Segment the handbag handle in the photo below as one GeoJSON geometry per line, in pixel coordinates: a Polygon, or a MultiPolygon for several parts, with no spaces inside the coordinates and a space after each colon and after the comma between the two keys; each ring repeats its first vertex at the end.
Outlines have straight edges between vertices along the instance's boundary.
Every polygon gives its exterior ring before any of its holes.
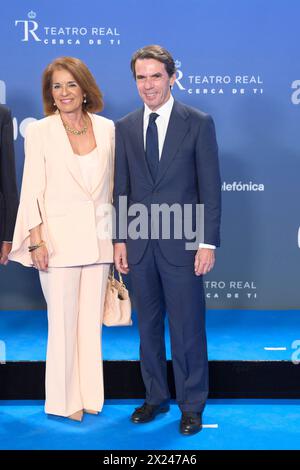
{"type": "MultiPolygon", "coordinates": [[[[126,286],[124,282],[123,283],[123,279],[121,274],[118,270],[117,273],[118,271],[119,282],[121,283],[122,287],[126,288],[126,286]]],[[[112,283],[114,281],[115,277],[115,268],[113,263],[112,267],[111,272],[112,283]]]]}

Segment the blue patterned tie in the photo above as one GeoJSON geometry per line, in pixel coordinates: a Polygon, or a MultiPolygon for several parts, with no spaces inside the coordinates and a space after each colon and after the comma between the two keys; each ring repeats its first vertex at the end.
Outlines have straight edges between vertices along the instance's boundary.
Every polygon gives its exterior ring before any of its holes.
{"type": "Polygon", "coordinates": [[[158,137],[158,133],[157,126],[155,121],[159,115],[156,113],[151,113],[149,116],[149,121],[146,136],[146,158],[150,172],[152,176],[154,182],[155,182],[157,174],[159,162],[159,154],[158,137]]]}

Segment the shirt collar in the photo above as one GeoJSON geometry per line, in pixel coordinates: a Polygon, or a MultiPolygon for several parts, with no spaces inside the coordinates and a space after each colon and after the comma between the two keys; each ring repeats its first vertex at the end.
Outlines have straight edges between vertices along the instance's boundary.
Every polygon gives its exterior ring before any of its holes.
{"type": "MultiPolygon", "coordinates": [[[[167,120],[170,116],[174,102],[174,99],[172,95],[170,95],[170,97],[167,102],[155,111],[160,116],[164,116],[167,120]]],[[[146,105],[148,104],[144,104],[144,119],[147,118],[149,118],[149,115],[154,112],[146,105]]]]}

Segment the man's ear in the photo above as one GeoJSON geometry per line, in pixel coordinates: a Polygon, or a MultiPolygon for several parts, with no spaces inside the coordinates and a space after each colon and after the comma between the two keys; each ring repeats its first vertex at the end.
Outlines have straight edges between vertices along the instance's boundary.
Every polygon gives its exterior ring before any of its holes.
{"type": "Polygon", "coordinates": [[[174,73],[170,78],[170,88],[171,90],[176,80],[176,74],[174,73]]]}

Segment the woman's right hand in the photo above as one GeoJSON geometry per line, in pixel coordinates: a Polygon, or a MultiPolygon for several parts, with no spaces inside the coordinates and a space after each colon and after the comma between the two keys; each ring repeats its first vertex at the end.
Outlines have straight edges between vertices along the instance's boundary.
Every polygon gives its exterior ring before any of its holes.
{"type": "Polygon", "coordinates": [[[45,245],[42,245],[42,246],[38,248],[31,252],[31,256],[32,262],[34,267],[39,270],[46,271],[48,268],[48,251],[45,245]]]}
{"type": "MultiPolygon", "coordinates": [[[[48,268],[48,251],[46,247],[45,242],[43,242],[42,246],[41,246],[30,252],[33,266],[37,269],[39,270],[46,271],[48,268]]],[[[41,225],[38,225],[30,230],[30,245],[38,245],[41,241],[42,240],[41,233],[41,225]]]]}

